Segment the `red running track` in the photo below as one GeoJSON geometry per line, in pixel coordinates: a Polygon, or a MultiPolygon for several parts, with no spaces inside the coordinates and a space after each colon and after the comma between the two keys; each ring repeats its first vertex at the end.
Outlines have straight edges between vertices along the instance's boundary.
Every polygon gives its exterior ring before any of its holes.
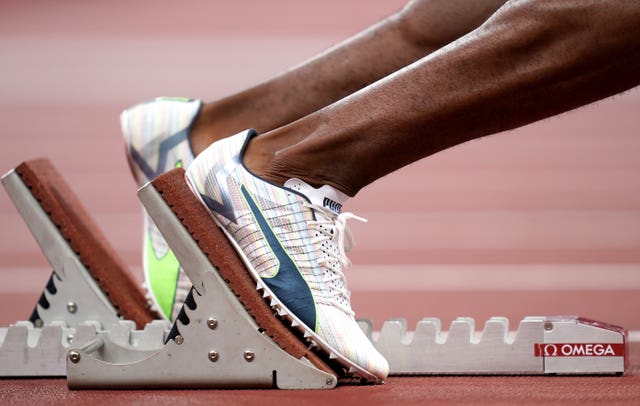
{"type": "Polygon", "coordinates": [[[640,398],[640,367],[636,356],[634,374],[622,377],[391,377],[385,385],[352,387],[344,386],[328,391],[229,390],[87,391],[68,391],[64,380],[45,379],[36,381],[10,380],[1,382],[0,402],[15,403],[22,401],[63,404],[142,404],[167,405],[171,404],[244,405],[324,405],[328,404],[353,405],[375,405],[379,404],[398,405],[433,404],[574,404],[596,403],[619,404],[636,404],[640,398]]]}

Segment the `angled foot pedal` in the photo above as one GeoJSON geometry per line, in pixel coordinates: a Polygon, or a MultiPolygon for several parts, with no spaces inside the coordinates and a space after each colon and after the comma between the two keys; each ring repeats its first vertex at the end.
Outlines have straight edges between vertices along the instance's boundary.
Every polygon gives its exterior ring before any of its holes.
{"type": "MultiPolygon", "coordinates": [[[[132,320],[139,329],[158,317],[151,311],[142,293],[138,288],[121,261],[59,173],[47,159],[39,159],[25,162],[3,176],[2,183],[52,267],[53,271],[28,322],[20,322],[8,328],[0,328],[0,376],[64,376],[66,372],[65,354],[71,344],[80,345],[104,329],[118,326],[122,319],[132,320]]],[[[156,348],[163,342],[157,341],[156,348]]]]}
{"type": "Polygon", "coordinates": [[[441,330],[440,319],[431,318],[420,320],[414,332],[407,332],[406,323],[403,319],[386,321],[378,334],[372,333],[371,322],[361,321],[361,326],[377,348],[389,361],[391,375],[489,375],[598,374],[623,375],[627,364],[627,332],[618,327],[577,317],[528,317],[522,320],[517,331],[510,332],[507,318],[495,317],[487,321],[482,332],[476,332],[474,320],[470,318],[459,318],[453,321],[448,332],[441,330]]]}
{"type": "Polygon", "coordinates": [[[167,241],[193,284],[193,288],[163,348],[143,360],[125,363],[117,362],[106,356],[112,343],[108,340],[99,338],[69,351],[67,375],[70,388],[101,388],[105,387],[168,388],[186,387],[211,388],[229,388],[236,387],[298,389],[312,388],[323,389],[336,387],[338,374],[313,352],[276,317],[255,288],[255,283],[226,239],[208,214],[186,185],[183,169],[176,169],[161,176],[141,189],[139,193],[140,199],[167,241]]]}
{"type": "Polygon", "coordinates": [[[44,158],[25,162],[3,176],[2,183],[53,268],[53,272],[30,319],[36,327],[55,321],[63,321],[72,326],[88,320],[99,321],[106,325],[122,319],[134,321],[139,328],[158,317],[156,313],[151,311],[142,293],[127,271],[123,262],[108,243],[99,229],[65,181],[49,161],[44,158]]]}

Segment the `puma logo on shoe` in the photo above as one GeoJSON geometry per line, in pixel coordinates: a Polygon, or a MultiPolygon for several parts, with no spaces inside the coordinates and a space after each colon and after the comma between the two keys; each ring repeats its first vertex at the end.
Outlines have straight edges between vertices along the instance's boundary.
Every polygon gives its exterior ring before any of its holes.
{"type": "Polygon", "coordinates": [[[327,208],[336,213],[337,214],[341,213],[342,206],[343,205],[333,200],[326,197],[324,197],[323,202],[323,207],[327,208]]]}

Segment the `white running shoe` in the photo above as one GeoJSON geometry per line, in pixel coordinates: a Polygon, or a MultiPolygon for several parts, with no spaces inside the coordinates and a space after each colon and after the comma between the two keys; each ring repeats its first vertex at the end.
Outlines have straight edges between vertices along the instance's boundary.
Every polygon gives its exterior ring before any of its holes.
{"type": "Polygon", "coordinates": [[[257,282],[260,289],[280,316],[302,331],[307,339],[341,363],[350,372],[370,382],[381,382],[388,374],[388,364],[384,357],[376,350],[357,324],[350,303],[350,293],[347,288],[344,272],[350,263],[345,254],[345,245],[351,244],[346,221],[357,217],[350,213],[340,213],[341,208],[348,196],[327,185],[317,189],[298,179],[291,179],[281,187],[263,180],[249,172],[242,162],[242,156],[248,142],[256,133],[252,129],[214,143],[197,157],[187,170],[186,179],[191,188],[209,210],[215,220],[229,238],[257,282]]]}
{"type": "MultiPolygon", "coordinates": [[[[127,148],[127,158],[135,179],[139,187],[165,172],[178,167],[187,167],[194,159],[189,143],[188,132],[203,105],[202,101],[182,98],[159,98],[133,106],[121,113],[121,125],[127,148]]],[[[143,234],[143,265],[147,295],[153,309],[159,312],[164,318],[173,321],[179,312],[191,286],[190,282],[178,261],[149,215],[143,210],[144,223],[143,234]]]]}

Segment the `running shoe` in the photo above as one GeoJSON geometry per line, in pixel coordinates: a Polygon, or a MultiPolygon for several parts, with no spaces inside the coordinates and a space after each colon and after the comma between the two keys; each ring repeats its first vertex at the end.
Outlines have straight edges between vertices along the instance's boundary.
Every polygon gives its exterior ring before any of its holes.
{"type": "Polygon", "coordinates": [[[298,179],[289,179],[282,188],[250,173],[242,162],[242,155],[249,141],[256,133],[251,129],[216,142],[199,155],[186,171],[186,179],[191,189],[207,208],[241,257],[273,309],[294,327],[300,330],[311,345],[315,345],[344,366],[346,371],[370,382],[381,382],[388,375],[388,362],[373,346],[356,322],[344,273],[350,263],[345,252],[351,244],[351,238],[345,223],[350,219],[361,219],[350,213],[341,213],[341,206],[349,197],[328,185],[315,188],[298,179]]]}
{"type": "MultiPolygon", "coordinates": [[[[127,148],[127,156],[130,167],[138,186],[141,187],[161,174],[177,167],[186,167],[195,159],[189,144],[189,130],[203,105],[201,101],[182,98],[159,98],[137,105],[122,112],[121,125],[127,148]]],[[[150,216],[143,210],[144,223],[143,228],[143,262],[146,296],[153,308],[168,320],[173,321],[179,312],[191,286],[190,281],[150,216]]]]}

